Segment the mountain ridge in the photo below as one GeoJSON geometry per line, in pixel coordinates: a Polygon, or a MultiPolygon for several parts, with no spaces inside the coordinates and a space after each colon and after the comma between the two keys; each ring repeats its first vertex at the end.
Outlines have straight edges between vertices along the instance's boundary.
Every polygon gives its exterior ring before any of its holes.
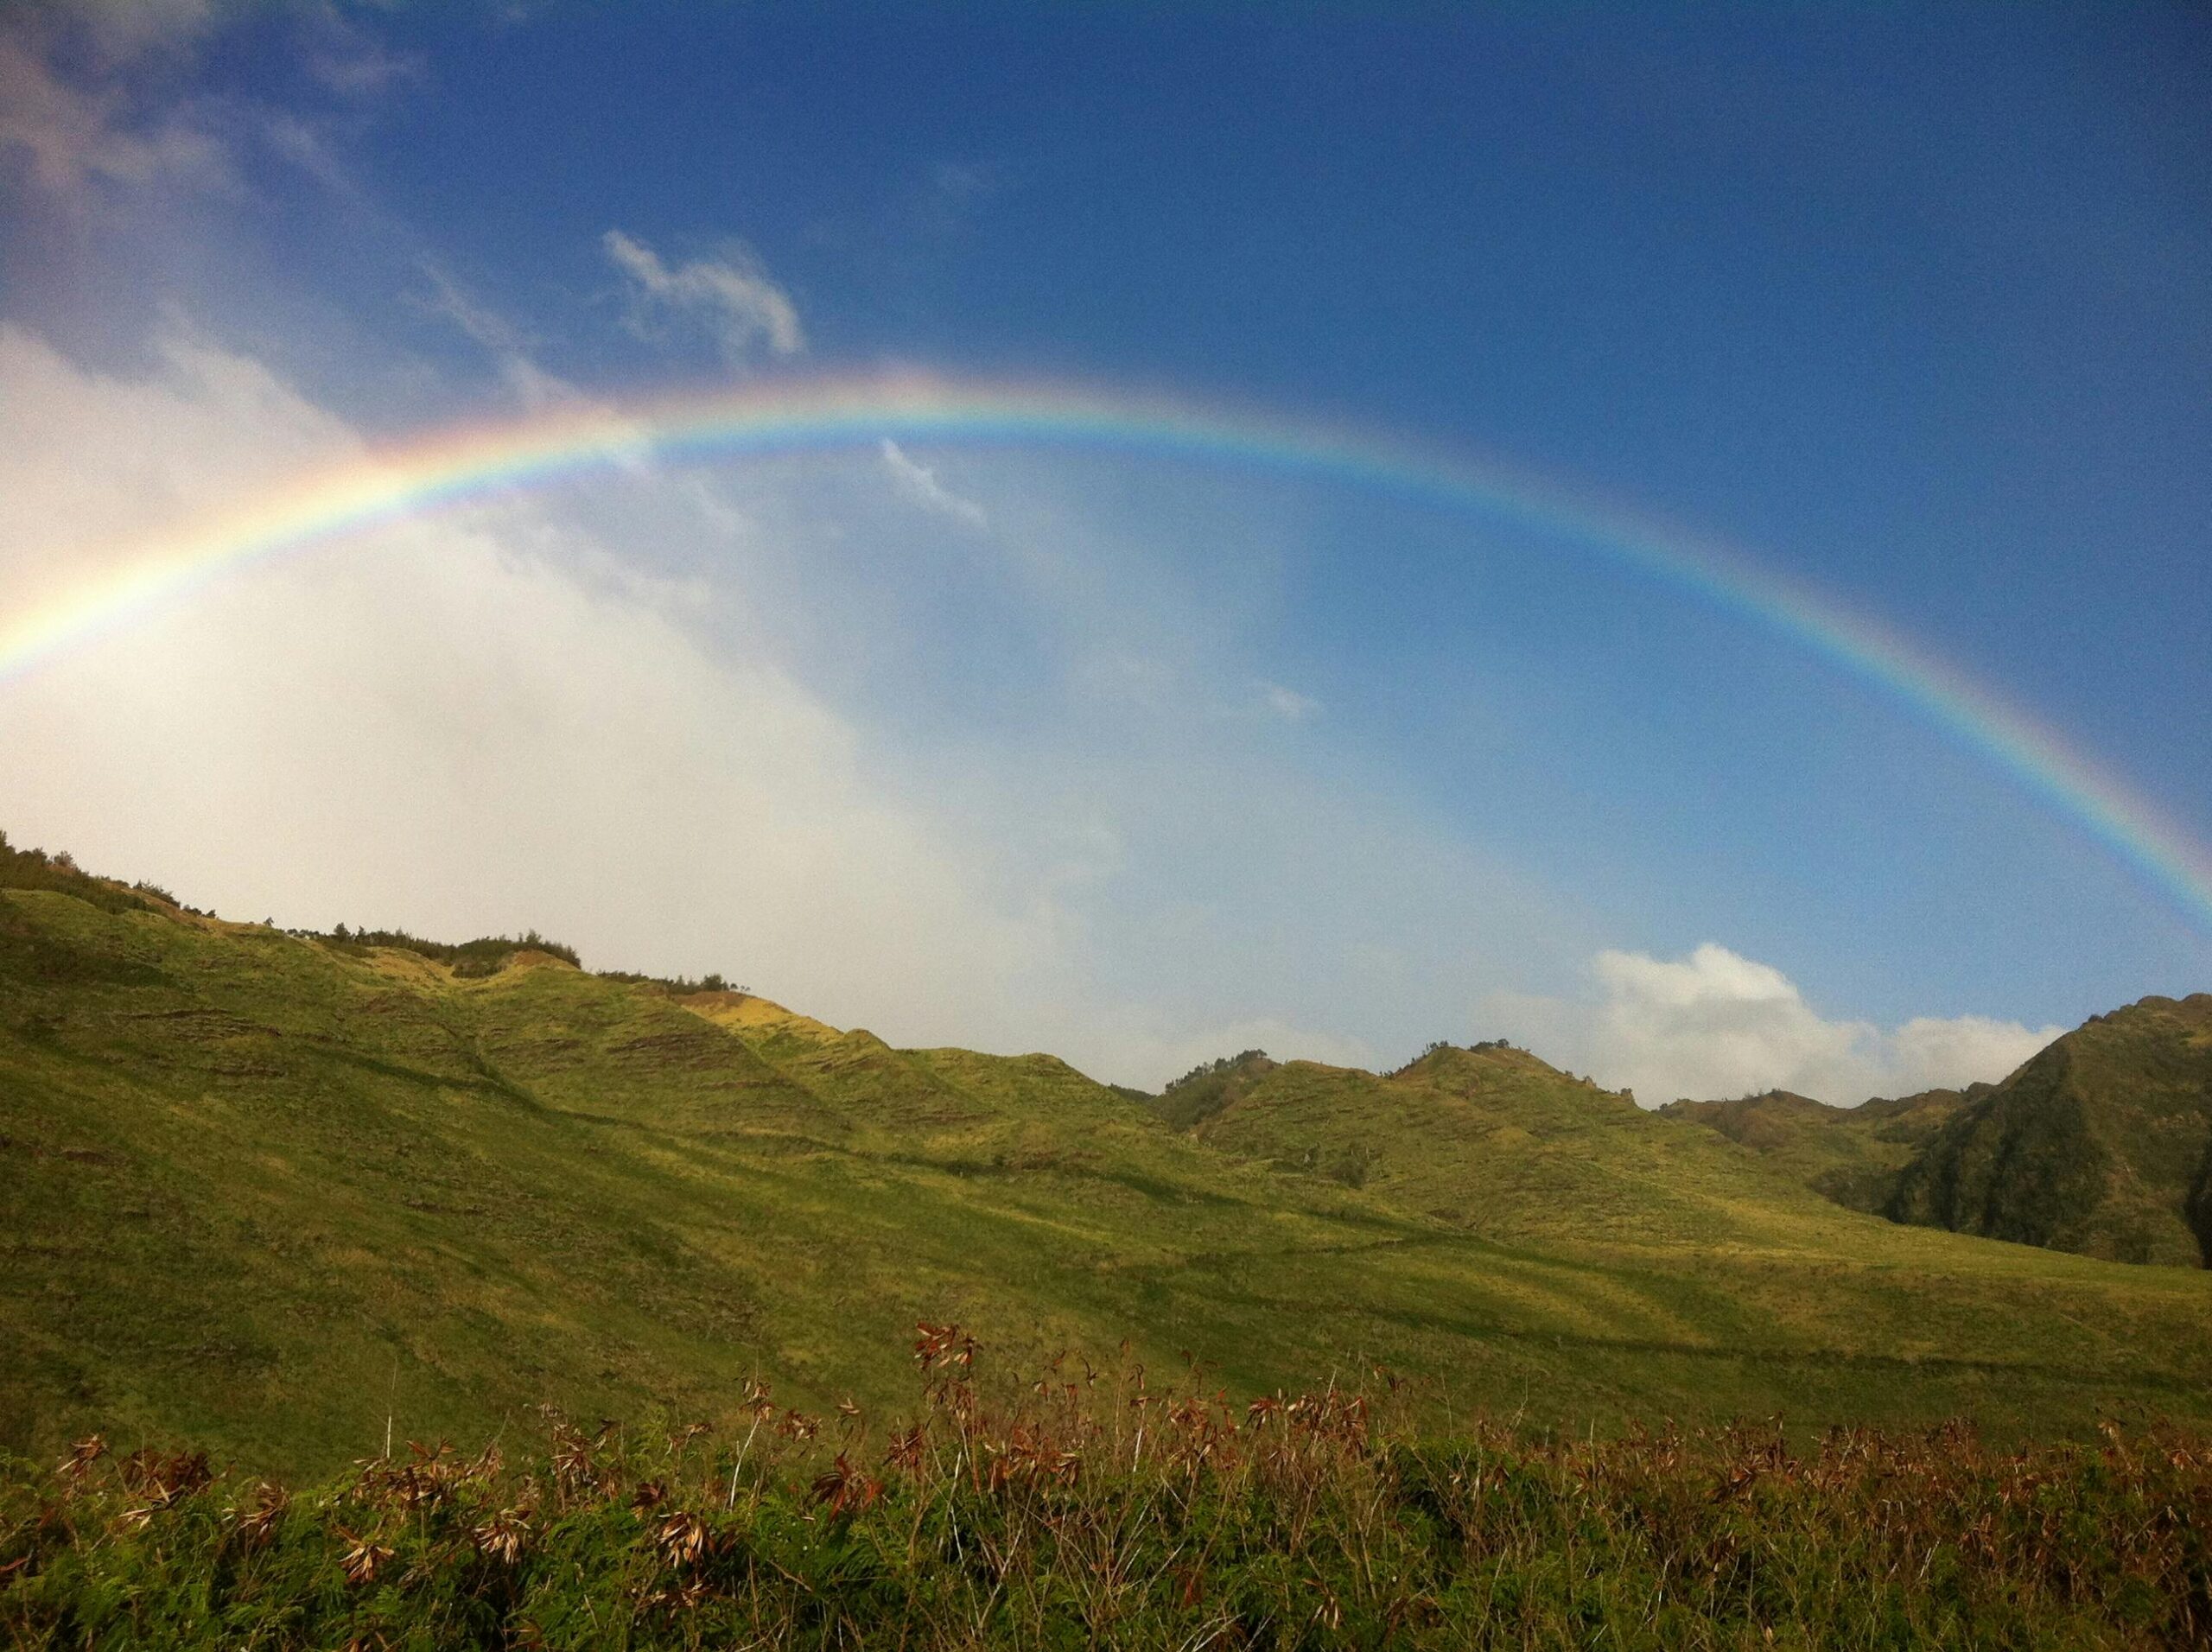
{"type": "Polygon", "coordinates": [[[2122,1261],[2212,1267],[2212,1230],[2201,1191],[2212,1181],[2212,993],[2177,999],[2155,994],[2098,1016],[2057,1040],[1950,1119],[1900,1181],[1885,1212],[1897,1218],[2122,1261]]]}
{"type": "Polygon", "coordinates": [[[2092,1017],[2036,1054],[2001,1081],[1839,1108],[1778,1090],[1721,1102],[1675,1102],[1658,1110],[1723,1134],[1837,1203],[1891,1219],[2128,1262],[2212,1268],[2212,993],[2177,998],[2157,994],[2092,1017]]]}
{"type": "Polygon", "coordinates": [[[1712,1419],[1779,1412],[1807,1423],[1922,1420],[1975,1409],[2005,1429],[2066,1433],[2115,1407],[2212,1415],[2212,1279],[2196,1270],[2130,1268],[1887,1222],[1840,1208],[1717,1134],[1647,1111],[1508,1046],[1437,1047],[1392,1075],[1253,1058],[1229,1063],[1219,1105],[1180,1128],[1150,1099],[1094,1082],[1056,1058],[898,1048],[749,994],[588,970],[524,939],[379,944],[227,921],[12,848],[0,855],[0,1450],[46,1454],[95,1426],[129,1439],[188,1436],[255,1465],[316,1471],[374,1449],[386,1430],[479,1439],[541,1401],[583,1415],[730,1417],[755,1378],[813,1407],[889,1404],[907,1385],[896,1350],[917,1318],[968,1324],[1015,1364],[1131,1340],[1137,1357],[1172,1364],[1187,1349],[1231,1393],[1262,1394],[1370,1363],[1421,1378],[1441,1407],[1492,1407],[1578,1429],[1632,1414],[1712,1419]]]}
{"type": "Polygon", "coordinates": [[[1894,1098],[1872,1098],[1854,1107],[1841,1107],[1784,1090],[1772,1090],[1723,1101],[1675,1101],[1656,1109],[1662,1115],[1701,1126],[1735,1141],[1839,1204],[1871,1214],[1885,1214],[1900,1179],[1933,1134],[1973,1095],[1990,1087],[1974,1084],[1965,1090],[1936,1090],[1894,1098]]]}

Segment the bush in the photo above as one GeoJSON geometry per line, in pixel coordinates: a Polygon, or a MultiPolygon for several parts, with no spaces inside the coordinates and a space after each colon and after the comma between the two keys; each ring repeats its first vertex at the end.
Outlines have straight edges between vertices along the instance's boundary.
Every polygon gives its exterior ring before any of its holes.
{"type": "Polygon", "coordinates": [[[1163,1390],[1131,1363],[1101,1369],[1065,1356],[1026,1382],[980,1376],[977,1345],[954,1326],[923,1324],[914,1349],[924,1388],[916,1415],[883,1426],[849,1406],[823,1418],[780,1407],[755,1382],[720,1429],[583,1431],[546,1409],[537,1445],[513,1460],[417,1446],[304,1493],[211,1469],[203,1455],[146,1449],[118,1459],[88,1439],[59,1468],[0,1471],[0,1632],[21,1645],[210,1647],[245,1644],[595,1647],[1350,1647],[2204,1646],[2211,1636],[2212,1445],[2190,1436],[2108,1432],[2104,1444],[1993,1452],[1961,1424],[1905,1436],[1843,1430],[1796,1448],[1775,1426],[1561,1441],[1482,1422],[1453,1439],[1419,1439],[1401,1426],[1394,1382],[1230,1402],[1195,1368],[1163,1390]]]}
{"type": "Polygon", "coordinates": [[[72,895],[108,912],[151,910],[147,900],[140,895],[83,872],[67,851],[50,855],[40,848],[16,849],[0,831],[0,889],[55,892],[72,895]]]}
{"type": "Polygon", "coordinates": [[[645,985],[660,988],[673,996],[687,996],[701,993],[731,992],[741,996],[748,994],[750,989],[743,985],[731,987],[721,973],[710,973],[698,979],[679,976],[658,976],[642,973],[613,970],[598,971],[599,977],[635,985],[645,985]]]}
{"type": "Polygon", "coordinates": [[[1188,1129],[1224,1110],[1254,1077],[1273,1070],[1274,1065],[1263,1051],[1254,1049],[1197,1065],[1181,1077],[1168,1084],[1154,1104],[1155,1110],[1174,1128],[1188,1129]]]}
{"type": "Polygon", "coordinates": [[[494,975],[505,969],[518,951],[537,950],[581,968],[581,956],[575,949],[542,936],[532,928],[519,937],[486,937],[459,944],[437,943],[400,930],[350,930],[342,923],[328,932],[296,931],[303,936],[356,953],[380,947],[405,950],[448,966],[457,976],[476,979],[494,975]]]}

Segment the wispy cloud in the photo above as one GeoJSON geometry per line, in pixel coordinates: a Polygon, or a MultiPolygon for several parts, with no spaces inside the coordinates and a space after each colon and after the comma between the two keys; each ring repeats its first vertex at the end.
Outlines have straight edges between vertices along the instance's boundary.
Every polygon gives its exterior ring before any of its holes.
{"type": "MultiPolygon", "coordinates": [[[[353,194],[311,118],[293,111],[188,93],[187,70],[238,9],[200,0],[56,0],[41,7],[0,8],[0,158],[22,157],[31,182],[46,195],[83,208],[105,192],[154,187],[239,189],[239,168],[232,144],[242,126],[262,133],[274,150],[340,194],[353,194]]],[[[355,105],[417,75],[419,62],[387,48],[371,30],[325,0],[303,0],[283,10],[299,63],[320,86],[355,105]]]]}
{"type": "Polygon", "coordinates": [[[1274,682],[1261,679],[1255,684],[1262,708],[1271,715],[1289,722],[1303,722],[1319,712],[1321,707],[1317,700],[1274,682]]]}
{"type": "Polygon", "coordinates": [[[532,342],[518,326],[466,289],[435,258],[425,255],[417,264],[430,289],[428,296],[420,301],[423,308],[449,322],[487,353],[512,392],[525,405],[533,409],[583,399],[574,384],[542,367],[534,357],[532,342]]]}
{"type": "Polygon", "coordinates": [[[893,441],[885,437],[879,447],[881,456],[898,491],[913,502],[981,529],[988,524],[983,507],[946,489],[938,480],[934,469],[915,461],[893,441]]]}
{"type": "Polygon", "coordinates": [[[972,224],[1006,186],[1006,168],[992,162],[947,159],[931,166],[926,181],[915,190],[908,204],[912,227],[937,238],[958,234],[972,224]]]}
{"type": "Polygon", "coordinates": [[[393,52],[367,29],[327,3],[302,11],[297,22],[302,39],[302,60],[315,79],[329,90],[352,100],[373,98],[422,76],[423,64],[415,55],[393,52]]]}
{"type": "Polygon", "coordinates": [[[930,170],[930,185],[944,199],[963,206],[982,200],[1001,189],[1004,168],[992,163],[946,160],[938,162],[930,170]]]}
{"type": "Polygon", "coordinates": [[[139,187],[176,182],[219,187],[231,181],[230,160],[222,142],[177,109],[145,118],[124,83],[113,78],[81,85],[54,72],[34,39],[0,32],[0,157],[21,157],[33,184],[49,196],[80,205],[94,185],[139,187]]]}
{"type": "Polygon", "coordinates": [[[215,27],[219,16],[215,0],[135,0],[135,3],[118,3],[116,0],[64,0],[46,9],[54,18],[79,26],[98,60],[111,67],[194,47],[215,27]]]}
{"type": "Polygon", "coordinates": [[[1888,1030],[1867,1021],[1824,1019],[1783,971],[1709,942],[1681,959],[1665,960],[1637,952],[1605,950],[1592,962],[1596,1001],[1525,998],[1493,998],[1485,1017],[1556,1062],[1586,1069],[1607,1085],[1631,1088],[1649,1104],[1683,1096],[1710,1100],[1780,1088],[1846,1106],[1868,1098],[2000,1078],[2063,1032],[1981,1017],[1916,1018],[1888,1030]]]}
{"type": "Polygon", "coordinates": [[[609,229],[601,238],[605,253],[626,278],[630,302],[628,319],[633,331],[648,339],[664,337],[672,319],[703,328],[730,360],[744,359],[760,342],[778,356],[795,355],[805,349],[805,338],[797,308],[788,293],[770,277],[757,256],[739,244],[728,247],[721,257],[692,259],[671,268],[652,248],[618,229],[609,229]]]}

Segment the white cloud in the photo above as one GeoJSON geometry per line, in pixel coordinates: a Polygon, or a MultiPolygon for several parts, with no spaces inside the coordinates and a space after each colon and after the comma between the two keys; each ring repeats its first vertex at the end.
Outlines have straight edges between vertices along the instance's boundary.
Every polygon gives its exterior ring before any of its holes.
{"type": "Polygon", "coordinates": [[[1781,1088],[1846,1106],[1877,1095],[1897,1095],[2000,1078],[2064,1031],[1980,1017],[1917,1018],[1887,1032],[1868,1021],[1824,1020],[1783,972],[1708,942],[1678,961],[1615,950],[1598,953],[1592,968],[1599,994],[1594,1002],[1497,996],[1485,1005],[1485,1018],[1560,1064],[1586,1070],[1609,1087],[1630,1088],[1649,1105],[1685,1096],[1708,1100],[1781,1088]]]}
{"type": "Polygon", "coordinates": [[[156,369],[142,378],[125,378],[88,372],[23,328],[0,324],[0,613],[33,612],[63,588],[97,577],[127,552],[129,535],[150,524],[188,519],[221,502],[356,451],[355,437],[342,423],[308,406],[258,363],[214,347],[180,325],[154,344],[156,369]]]}
{"type": "Polygon", "coordinates": [[[1003,168],[995,164],[948,160],[939,162],[930,168],[931,186],[937,194],[949,202],[965,206],[990,196],[1003,186],[1003,168]]]}
{"type": "Polygon", "coordinates": [[[947,490],[937,479],[934,469],[912,460],[895,442],[887,437],[880,442],[880,453],[899,492],[916,503],[980,529],[987,525],[987,515],[981,506],[947,490]]]}
{"type": "Polygon", "coordinates": [[[730,246],[721,259],[693,259],[671,269],[651,247],[614,228],[601,237],[605,252],[626,279],[631,299],[630,324],[642,337],[658,338],[671,315],[702,327],[731,361],[744,359],[760,341],[775,355],[790,356],[804,351],[806,342],[797,308],[788,294],[770,278],[756,256],[741,245],[730,246]]]}
{"type": "Polygon", "coordinates": [[[967,228],[1007,185],[1007,169],[996,162],[945,159],[928,168],[925,180],[908,197],[905,216],[907,226],[935,237],[953,237],[967,228]]]}

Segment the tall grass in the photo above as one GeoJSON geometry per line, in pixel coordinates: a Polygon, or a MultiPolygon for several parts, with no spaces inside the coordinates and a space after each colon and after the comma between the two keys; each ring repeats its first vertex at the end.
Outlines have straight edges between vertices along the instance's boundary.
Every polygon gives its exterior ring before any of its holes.
{"type": "Polygon", "coordinates": [[[2195,1437],[2108,1431],[2104,1444],[1993,1451],[1961,1424],[1907,1436],[1847,1430],[1796,1446],[1774,1426],[1567,1440],[1479,1422],[1450,1440],[1414,1439],[1390,1379],[1233,1405],[1191,1370],[1166,1385],[1125,1357],[1103,1370],[1071,1356],[1024,1383],[978,1375],[976,1345],[956,1327],[923,1325],[914,1348],[923,1392],[912,1417],[885,1423],[850,1406],[810,1417],[753,1385],[734,1428],[584,1426],[548,1411],[527,1450],[416,1446],[302,1492],[215,1472],[198,1453],[147,1451],[120,1458],[89,1438],[57,1467],[16,1464],[0,1481],[0,1630],[17,1646],[179,1647],[2160,1647],[2212,1645],[2212,1446],[2195,1437]]]}

